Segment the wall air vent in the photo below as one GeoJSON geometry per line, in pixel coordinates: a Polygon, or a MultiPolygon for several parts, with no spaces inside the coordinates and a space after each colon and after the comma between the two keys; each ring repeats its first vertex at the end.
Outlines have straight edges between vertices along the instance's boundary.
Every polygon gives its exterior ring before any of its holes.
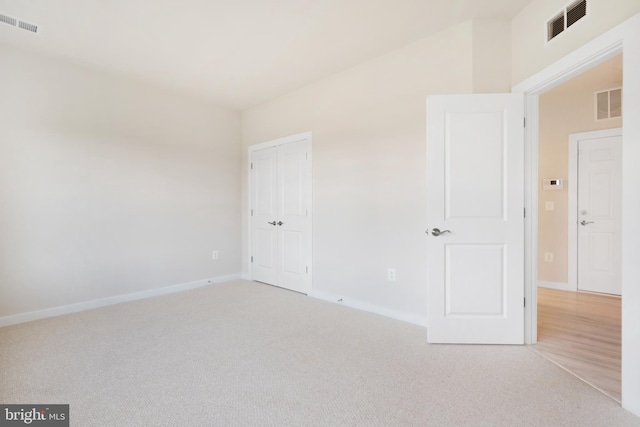
{"type": "Polygon", "coordinates": [[[19,25],[18,23],[19,28],[29,31],[34,32],[32,33],[37,33],[38,29],[38,26],[34,24],[28,23],[23,21],[19,21],[19,25]]]}
{"type": "Polygon", "coordinates": [[[597,92],[595,94],[595,117],[597,121],[622,117],[622,89],[620,88],[613,89],[597,92]]]}
{"type": "Polygon", "coordinates": [[[547,22],[547,41],[550,41],[577,22],[587,14],[587,0],[579,0],[571,3],[547,22]]]}
{"type": "Polygon", "coordinates": [[[554,38],[565,30],[565,16],[563,12],[548,22],[548,41],[554,38]]]}
{"type": "Polygon", "coordinates": [[[14,27],[34,33],[38,33],[39,28],[38,25],[23,21],[13,17],[4,14],[0,14],[0,22],[6,24],[10,25],[14,27]]]}
{"type": "Polygon", "coordinates": [[[569,27],[582,18],[586,16],[587,10],[587,0],[581,0],[571,4],[571,5],[566,8],[566,16],[567,28],[569,27]]]}
{"type": "Polygon", "coordinates": [[[15,27],[17,24],[17,19],[3,14],[0,14],[0,22],[10,25],[15,27]]]}

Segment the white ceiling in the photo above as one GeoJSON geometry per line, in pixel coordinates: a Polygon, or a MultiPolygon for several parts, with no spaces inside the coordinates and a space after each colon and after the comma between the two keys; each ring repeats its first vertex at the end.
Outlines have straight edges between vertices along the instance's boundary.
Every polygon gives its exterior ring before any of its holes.
{"type": "Polygon", "coordinates": [[[531,0],[134,0],[0,0],[0,13],[39,25],[40,29],[37,35],[0,23],[0,42],[9,44],[169,85],[213,100],[217,103],[238,109],[250,107],[471,18],[482,17],[511,18],[531,0]]]}

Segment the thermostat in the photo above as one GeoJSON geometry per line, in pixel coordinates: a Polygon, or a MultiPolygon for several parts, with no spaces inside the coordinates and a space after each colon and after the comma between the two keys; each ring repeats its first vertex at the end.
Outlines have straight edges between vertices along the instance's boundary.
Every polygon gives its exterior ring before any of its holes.
{"type": "Polygon", "coordinates": [[[562,190],[563,188],[563,183],[562,179],[558,178],[554,178],[550,179],[544,179],[543,182],[543,189],[546,190],[562,190]]]}

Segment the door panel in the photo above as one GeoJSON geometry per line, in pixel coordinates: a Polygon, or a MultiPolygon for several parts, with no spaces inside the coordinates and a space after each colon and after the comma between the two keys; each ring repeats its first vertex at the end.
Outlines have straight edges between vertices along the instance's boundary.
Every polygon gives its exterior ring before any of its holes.
{"type": "Polygon", "coordinates": [[[621,289],[621,136],[604,137],[579,140],[578,146],[578,225],[578,290],[606,293],[620,295],[621,289]]]}
{"type": "Polygon", "coordinates": [[[457,245],[446,245],[446,262],[445,285],[447,311],[445,315],[447,318],[460,317],[490,317],[503,316],[505,312],[505,303],[504,298],[506,281],[504,275],[504,245],[457,245]],[[477,286],[478,281],[486,282],[487,286],[482,288],[477,286]],[[478,272],[482,276],[477,276],[478,272]]]}
{"type": "Polygon", "coordinates": [[[446,111],[445,145],[446,167],[445,171],[447,219],[458,218],[502,218],[504,211],[503,201],[504,179],[503,133],[506,119],[504,111],[475,114],[464,112],[446,111]],[[483,143],[474,144],[467,142],[477,140],[477,133],[484,136],[483,143]],[[477,177],[483,177],[481,182],[477,177]]]}
{"type": "Polygon", "coordinates": [[[523,96],[518,94],[497,94],[493,95],[458,95],[429,97],[427,109],[427,189],[429,234],[428,239],[428,341],[434,343],[488,343],[521,344],[524,340],[524,159],[523,96]],[[434,235],[434,229],[440,230],[442,234],[434,235]]]}
{"type": "Polygon", "coordinates": [[[290,147],[289,144],[282,147],[280,151],[280,157],[282,164],[282,173],[280,178],[282,191],[281,208],[281,213],[285,216],[304,216],[305,196],[303,185],[304,183],[304,174],[305,158],[306,151],[303,147],[299,147],[295,144],[290,147]]]}

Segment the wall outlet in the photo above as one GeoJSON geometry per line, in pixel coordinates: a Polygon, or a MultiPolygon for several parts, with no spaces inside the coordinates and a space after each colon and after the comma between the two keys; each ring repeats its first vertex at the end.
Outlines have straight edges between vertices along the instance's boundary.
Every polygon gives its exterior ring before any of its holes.
{"type": "Polygon", "coordinates": [[[545,263],[546,262],[553,262],[553,253],[548,252],[544,254],[545,263]]]}
{"type": "Polygon", "coordinates": [[[387,277],[389,281],[396,281],[396,269],[394,268],[389,268],[387,271],[387,277]]]}
{"type": "Polygon", "coordinates": [[[212,252],[212,258],[213,260],[217,260],[219,257],[219,250],[218,252],[217,250],[212,252]]]}

